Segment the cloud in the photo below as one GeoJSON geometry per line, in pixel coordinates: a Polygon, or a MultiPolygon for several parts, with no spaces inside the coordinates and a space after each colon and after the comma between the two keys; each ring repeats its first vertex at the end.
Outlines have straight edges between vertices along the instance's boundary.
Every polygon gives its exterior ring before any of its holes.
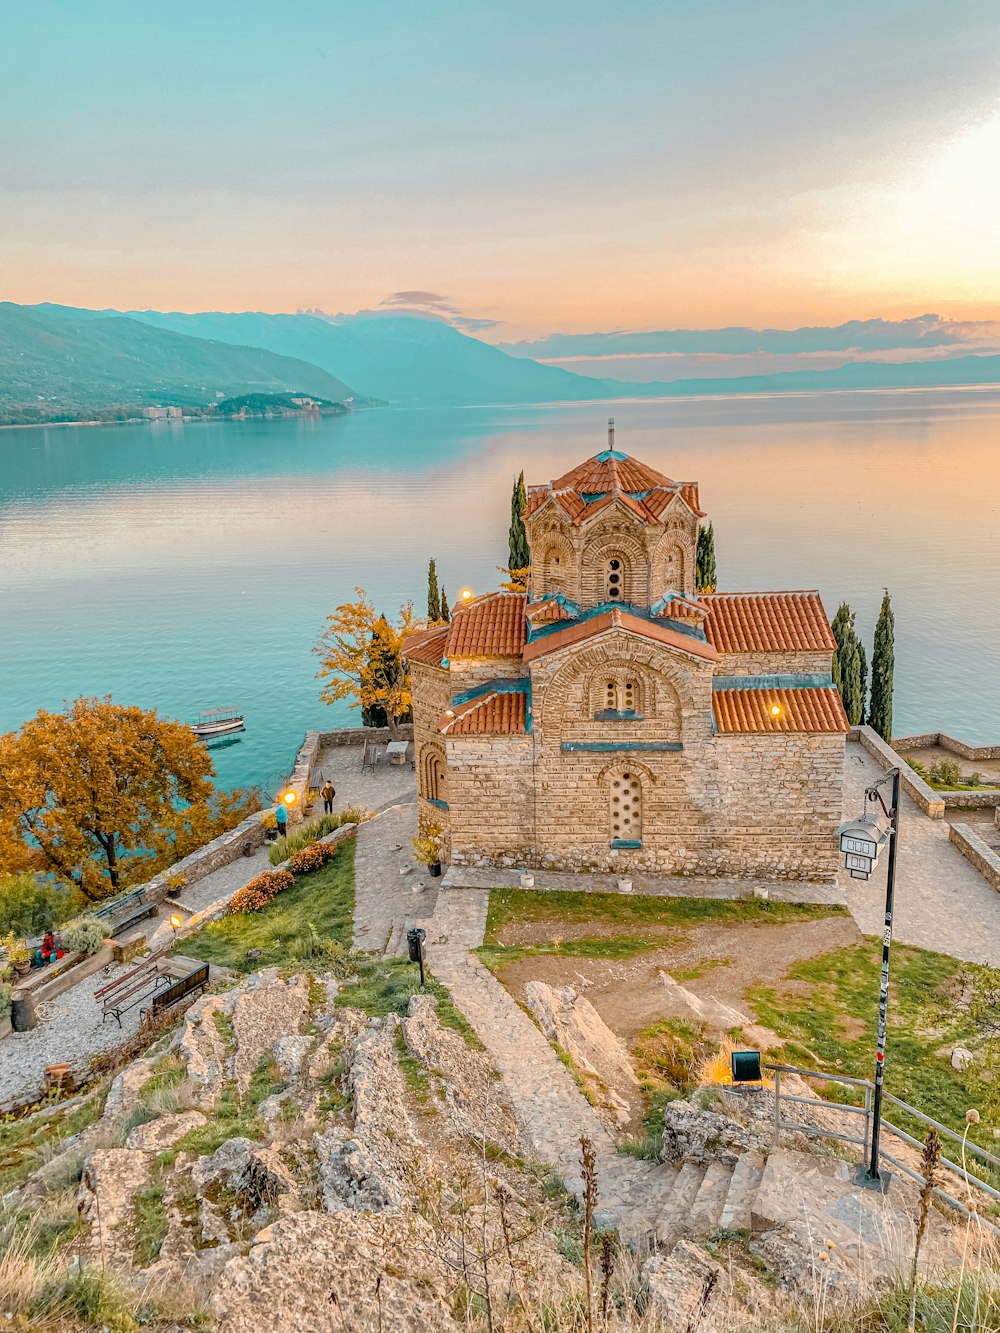
{"type": "Polygon", "coordinates": [[[463,315],[445,296],[430,291],[413,290],[396,292],[380,301],[380,306],[403,310],[407,312],[437,318],[465,332],[470,333],[496,327],[499,321],[493,319],[463,315]]]}

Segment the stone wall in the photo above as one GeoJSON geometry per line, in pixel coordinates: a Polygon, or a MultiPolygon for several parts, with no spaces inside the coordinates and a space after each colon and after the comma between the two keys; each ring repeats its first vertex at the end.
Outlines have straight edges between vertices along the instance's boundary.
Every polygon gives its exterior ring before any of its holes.
{"type": "Polygon", "coordinates": [[[421,829],[434,825],[445,830],[444,853],[447,858],[449,819],[449,811],[432,805],[428,799],[428,764],[433,753],[445,767],[445,793],[443,799],[447,802],[451,775],[448,771],[445,740],[438,729],[442,714],[448,707],[456,687],[448,670],[413,661],[410,666],[414,703],[413,735],[418,805],[418,821],[421,829]]]}
{"type": "Polygon", "coordinates": [[[984,761],[1000,759],[1000,745],[974,746],[943,733],[935,732],[893,739],[893,748],[900,754],[923,748],[937,746],[970,761],[984,761]]]}
{"type": "Polygon", "coordinates": [[[1000,855],[995,851],[967,824],[951,824],[949,831],[949,838],[969,861],[995,889],[1000,890],[1000,855]]]}
{"type": "Polygon", "coordinates": [[[844,738],[839,735],[719,736],[711,730],[712,663],[669,653],[627,634],[612,632],[583,647],[570,647],[538,661],[532,670],[534,734],[518,737],[453,737],[447,747],[452,863],[463,865],[524,865],[553,869],[833,880],[839,863],[833,832],[841,821],[844,738]],[[640,683],[642,719],[594,721],[593,682],[623,674],[640,683]],[[631,817],[640,805],[639,821],[615,831],[626,797],[631,817]],[[611,845],[639,841],[641,847],[611,845]]]}
{"type": "Polygon", "coordinates": [[[938,819],[944,817],[945,805],[942,793],[936,792],[907,764],[905,760],[870,727],[865,725],[851,729],[850,739],[859,743],[886,770],[896,767],[900,768],[902,789],[928,817],[938,819]]]}
{"type": "Polygon", "coordinates": [[[263,812],[256,812],[244,819],[232,829],[207,843],[143,884],[146,897],[161,904],[172,891],[167,881],[183,875],[185,884],[193,884],[242,856],[248,847],[252,852],[265,843],[265,829],[261,821],[263,812]]]}
{"type": "MultiPolygon", "coordinates": [[[[307,735],[318,734],[322,747],[333,746],[361,746],[367,741],[374,741],[381,744],[391,740],[392,736],[388,727],[347,727],[316,733],[307,733],[307,735]]],[[[413,723],[400,723],[397,728],[397,739],[413,740],[413,723]]]]}
{"type": "Polygon", "coordinates": [[[753,676],[817,674],[829,677],[832,667],[832,654],[826,650],[815,652],[755,652],[726,654],[716,668],[716,675],[744,675],[753,676]]]}

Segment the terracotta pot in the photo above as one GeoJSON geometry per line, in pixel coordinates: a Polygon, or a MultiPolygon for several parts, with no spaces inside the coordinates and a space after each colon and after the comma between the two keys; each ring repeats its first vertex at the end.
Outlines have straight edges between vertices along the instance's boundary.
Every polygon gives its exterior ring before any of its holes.
{"type": "Polygon", "coordinates": [[[12,964],[15,972],[20,976],[25,976],[31,971],[31,962],[29,958],[28,960],[16,962],[12,964]]]}

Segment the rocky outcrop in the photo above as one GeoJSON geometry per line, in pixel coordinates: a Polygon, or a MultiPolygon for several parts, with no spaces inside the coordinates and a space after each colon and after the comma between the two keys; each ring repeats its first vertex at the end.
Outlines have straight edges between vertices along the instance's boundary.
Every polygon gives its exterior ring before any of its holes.
{"type": "Polygon", "coordinates": [[[210,1299],[217,1322],[217,1333],[260,1333],[261,1327],[313,1333],[342,1333],[346,1329],[369,1330],[382,1329],[396,1333],[458,1333],[460,1326],[451,1316],[446,1297],[446,1269],[435,1257],[433,1232],[422,1219],[378,1216],[346,1210],[335,1214],[304,1213],[282,1220],[258,1234],[248,1255],[229,1262],[210,1299]]]}
{"type": "Polygon", "coordinates": [[[236,1049],[233,1064],[233,1073],[239,1091],[246,1092],[263,1055],[271,1052],[276,1040],[286,1041],[288,1036],[297,1034],[308,1013],[308,988],[304,977],[288,984],[279,978],[276,969],[270,969],[248,980],[243,989],[236,993],[231,1012],[236,1049]]]}
{"type": "Polygon", "coordinates": [[[151,1172],[151,1157],[145,1153],[125,1148],[95,1150],[86,1160],[78,1194],[78,1210],[89,1227],[87,1242],[88,1248],[107,1257],[113,1257],[121,1251],[119,1231],[126,1229],[133,1215],[135,1197],[148,1183],[151,1172]]]}
{"type": "Polygon", "coordinates": [[[659,978],[665,989],[665,1011],[673,1016],[690,1019],[721,1032],[728,1032],[735,1028],[743,1028],[751,1022],[748,1016],[712,996],[699,996],[681,985],[665,971],[660,970],[659,978]]]}
{"type": "Polygon", "coordinates": [[[662,1333],[729,1333],[733,1326],[733,1282],[729,1273],[699,1246],[682,1239],[668,1255],[655,1255],[643,1266],[643,1276],[653,1305],[661,1321],[662,1333]]]}
{"type": "Polygon", "coordinates": [[[151,1153],[157,1153],[171,1148],[191,1130],[199,1128],[208,1122],[206,1117],[201,1111],[191,1110],[174,1114],[165,1115],[136,1127],[130,1131],[125,1140],[125,1146],[130,1149],[151,1153]]]}
{"type": "Polygon", "coordinates": [[[594,1092],[614,1122],[625,1125],[631,1118],[631,1110],[627,1100],[615,1088],[638,1089],[639,1082],[630,1058],[614,1033],[604,1022],[592,1004],[570,987],[554,988],[543,982],[531,980],[524,985],[525,999],[536,1021],[547,1039],[565,1051],[579,1072],[589,1077],[594,1092]]]}
{"type": "Polygon", "coordinates": [[[724,1114],[695,1107],[682,1099],[667,1104],[664,1111],[663,1156],[665,1160],[693,1162],[705,1165],[718,1161],[733,1167],[741,1155],[753,1151],[760,1152],[766,1149],[769,1141],[759,1130],[739,1124],[724,1114]]]}
{"type": "Polygon", "coordinates": [[[186,1062],[187,1078],[195,1105],[209,1111],[218,1101],[230,1062],[230,1049],[219,1028],[217,1017],[228,1020],[232,996],[208,995],[197,1001],[186,1013],[178,1050],[186,1062]]]}

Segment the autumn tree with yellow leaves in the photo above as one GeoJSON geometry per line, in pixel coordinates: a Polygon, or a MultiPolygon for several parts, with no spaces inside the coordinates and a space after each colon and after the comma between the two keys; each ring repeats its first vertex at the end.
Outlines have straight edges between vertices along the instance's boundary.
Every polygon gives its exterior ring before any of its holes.
{"type": "Polygon", "coordinates": [[[115,705],[110,699],[78,698],[61,713],[40,712],[17,731],[0,736],[0,872],[44,872],[78,888],[92,902],[146,878],[232,826],[260,802],[245,790],[227,794],[214,788],[212,759],[188,726],[134,706],[115,705]]]}
{"type": "Polygon", "coordinates": [[[409,675],[402,651],[406,639],[422,625],[414,616],[412,602],[400,607],[398,623],[394,624],[377,612],[362,588],[356,586],[357,601],[341,604],[327,619],[326,626],[314,649],[322,661],[317,677],[325,682],[321,691],[321,698],[328,704],[349,699],[353,708],[361,707],[366,716],[383,713],[391,736],[396,737],[401,723],[412,710],[412,695],[409,675]]]}

